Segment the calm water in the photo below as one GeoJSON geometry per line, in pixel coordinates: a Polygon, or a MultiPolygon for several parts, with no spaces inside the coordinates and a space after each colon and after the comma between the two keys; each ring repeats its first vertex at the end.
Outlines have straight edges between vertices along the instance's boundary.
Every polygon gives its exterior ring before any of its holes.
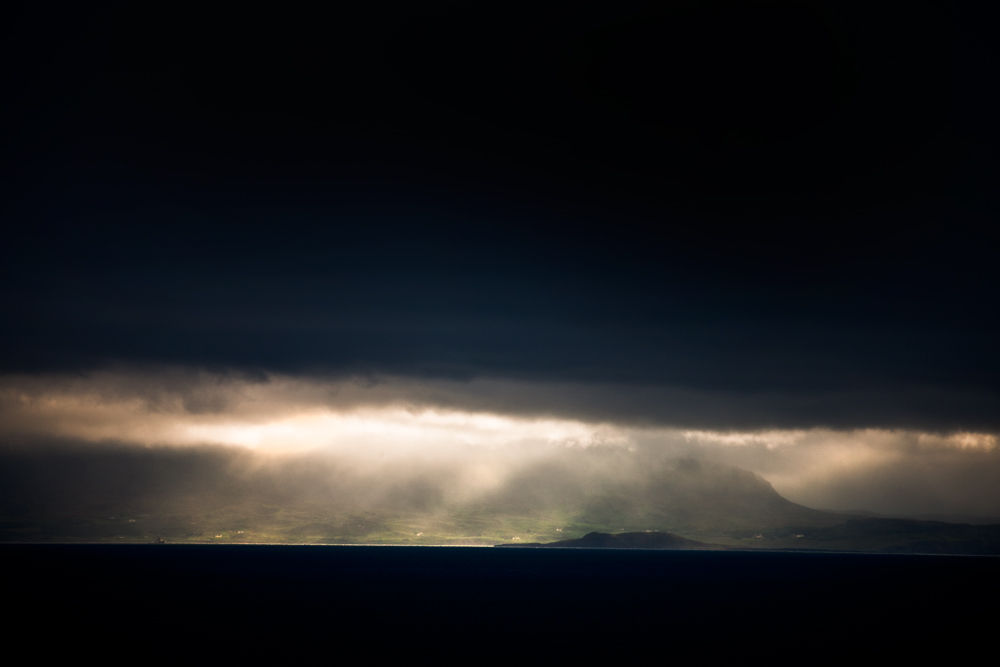
{"type": "Polygon", "coordinates": [[[207,641],[219,646],[342,654],[350,646],[363,646],[374,655],[387,651],[498,651],[512,658],[525,652],[582,653],[599,646],[637,655],[639,645],[710,655],[768,652],[850,653],[874,638],[887,651],[969,646],[992,636],[1000,582],[1000,558],[800,553],[559,550],[471,548],[201,545],[4,545],[0,549],[5,576],[5,608],[26,610],[17,623],[35,624],[80,637],[148,637],[162,649],[207,641]]]}

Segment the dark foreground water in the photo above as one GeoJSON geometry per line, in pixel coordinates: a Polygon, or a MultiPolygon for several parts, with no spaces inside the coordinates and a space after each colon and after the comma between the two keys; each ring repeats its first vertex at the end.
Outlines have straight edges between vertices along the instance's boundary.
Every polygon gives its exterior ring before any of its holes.
{"type": "Polygon", "coordinates": [[[215,653],[241,659],[268,654],[349,659],[360,649],[371,659],[392,655],[478,659],[489,655],[513,661],[543,654],[592,657],[611,651],[616,662],[649,661],[641,656],[653,649],[659,663],[681,657],[825,656],[912,657],[944,650],[954,659],[993,642],[998,626],[999,558],[802,553],[629,551],[403,547],[132,545],[3,545],[4,609],[15,613],[4,629],[9,639],[42,630],[49,639],[43,648],[88,652],[143,650],[180,657],[215,653]]]}

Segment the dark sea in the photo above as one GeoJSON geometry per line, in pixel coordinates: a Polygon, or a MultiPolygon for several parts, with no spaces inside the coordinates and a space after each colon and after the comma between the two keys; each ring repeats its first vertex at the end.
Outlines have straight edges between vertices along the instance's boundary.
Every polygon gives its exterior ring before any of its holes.
{"type": "Polygon", "coordinates": [[[0,551],[4,576],[4,609],[16,612],[4,629],[10,639],[44,631],[47,651],[119,651],[174,655],[348,659],[361,649],[369,661],[388,656],[480,660],[491,656],[512,661],[545,656],[585,659],[614,654],[616,662],[650,661],[642,656],[653,650],[657,663],[682,658],[710,659],[767,656],[789,659],[829,657],[924,657],[944,650],[953,659],[996,642],[1000,585],[1000,558],[982,557],[771,552],[730,552],[432,547],[200,545],[2,545],[0,551]]]}

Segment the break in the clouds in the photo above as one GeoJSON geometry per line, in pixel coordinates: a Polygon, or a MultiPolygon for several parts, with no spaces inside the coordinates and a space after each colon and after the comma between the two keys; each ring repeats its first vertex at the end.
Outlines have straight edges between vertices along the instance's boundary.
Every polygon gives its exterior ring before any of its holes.
{"type": "Polygon", "coordinates": [[[1000,495],[994,483],[1000,468],[997,434],[986,432],[931,432],[878,429],[794,429],[716,430],[602,418],[554,401],[530,409],[511,398],[525,393],[558,395],[560,387],[486,383],[466,385],[385,378],[381,381],[301,379],[284,376],[252,379],[162,368],[158,371],[105,373],[86,376],[6,376],[0,388],[0,435],[8,442],[44,442],[53,439],[96,444],[114,442],[140,447],[222,445],[253,449],[263,454],[321,455],[376,476],[411,465],[414,471],[446,468],[466,493],[485,492],[503,482],[507,476],[539,460],[559,460],[560,453],[596,447],[630,451],[648,461],[694,458],[737,466],[760,474],[787,498],[808,506],[844,510],[866,510],[898,515],[937,514],[1000,515],[1000,495]]]}

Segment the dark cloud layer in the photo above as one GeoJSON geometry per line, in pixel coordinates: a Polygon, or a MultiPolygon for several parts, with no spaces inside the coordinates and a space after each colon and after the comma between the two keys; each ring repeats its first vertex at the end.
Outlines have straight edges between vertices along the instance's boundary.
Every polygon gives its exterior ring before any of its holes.
{"type": "Polygon", "coordinates": [[[6,28],[5,182],[0,371],[33,374],[149,363],[317,376],[390,376],[443,380],[496,379],[536,384],[610,387],[580,398],[549,397],[555,411],[605,418],[746,428],[811,426],[997,430],[1000,424],[996,249],[997,102],[984,92],[996,65],[983,9],[964,4],[908,3],[904,9],[874,9],[866,3],[676,3],[564,8],[422,5],[419,11],[383,5],[313,17],[117,7],[52,14],[19,7],[6,28]]]}

